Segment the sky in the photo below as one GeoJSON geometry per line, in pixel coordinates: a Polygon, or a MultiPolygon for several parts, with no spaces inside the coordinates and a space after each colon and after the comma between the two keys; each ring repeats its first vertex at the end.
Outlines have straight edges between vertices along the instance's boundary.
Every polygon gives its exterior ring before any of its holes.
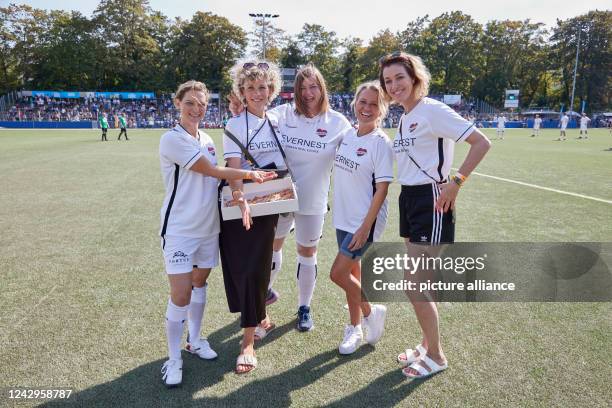
{"type": "MultiPolygon", "coordinates": [[[[389,28],[393,32],[403,30],[408,22],[427,14],[432,17],[458,9],[483,24],[491,20],[522,20],[529,19],[533,22],[543,22],[549,27],[555,26],[557,18],[563,20],[597,9],[601,10],[612,9],[610,0],[583,0],[579,1],[559,0],[515,0],[504,2],[476,0],[403,0],[399,1],[383,0],[357,0],[349,1],[315,0],[298,1],[294,0],[270,0],[255,2],[232,0],[199,1],[195,0],[149,0],[151,7],[172,18],[179,16],[187,20],[197,11],[207,11],[227,18],[247,31],[251,31],[254,25],[248,13],[271,13],[280,15],[275,21],[275,25],[291,35],[299,33],[304,23],[314,23],[322,25],[325,29],[335,31],[339,38],[357,37],[367,41],[380,31],[389,28]]],[[[0,4],[5,6],[9,3],[25,3],[37,8],[51,9],[77,10],[89,17],[98,4],[99,0],[31,0],[27,1],[13,0],[0,0],[0,4]]]]}

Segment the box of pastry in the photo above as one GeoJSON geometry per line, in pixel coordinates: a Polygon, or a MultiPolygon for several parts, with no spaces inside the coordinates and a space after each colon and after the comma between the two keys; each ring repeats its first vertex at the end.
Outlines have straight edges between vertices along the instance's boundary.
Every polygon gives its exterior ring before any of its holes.
{"type": "MultiPolygon", "coordinates": [[[[253,217],[297,211],[299,208],[297,196],[294,185],[290,177],[283,177],[285,178],[275,179],[261,184],[253,183],[244,183],[243,188],[244,196],[250,206],[251,216],[253,217]]],[[[222,218],[225,220],[240,219],[242,216],[238,203],[232,197],[230,186],[226,186],[222,188],[221,206],[222,218]]]]}

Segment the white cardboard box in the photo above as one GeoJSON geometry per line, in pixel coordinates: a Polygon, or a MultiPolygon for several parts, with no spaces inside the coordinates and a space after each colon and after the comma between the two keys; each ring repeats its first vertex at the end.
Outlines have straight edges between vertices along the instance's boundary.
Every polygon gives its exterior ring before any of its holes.
{"type": "MultiPolygon", "coordinates": [[[[254,204],[250,204],[251,216],[253,217],[297,211],[299,208],[297,194],[290,177],[286,177],[281,179],[275,179],[261,184],[255,183],[244,183],[243,190],[244,195],[247,200],[251,199],[256,196],[265,195],[291,188],[293,191],[294,199],[254,204]]],[[[225,186],[222,190],[222,205],[221,210],[223,220],[242,219],[242,214],[239,206],[226,207],[225,202],[232,199],[231,190],[229,186],[225,186]]]]}

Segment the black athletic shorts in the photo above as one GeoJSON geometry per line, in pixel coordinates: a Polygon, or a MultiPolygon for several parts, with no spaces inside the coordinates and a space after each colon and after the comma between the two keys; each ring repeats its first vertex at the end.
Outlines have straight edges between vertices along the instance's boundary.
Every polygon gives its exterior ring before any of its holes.
{"type": "Polygon", "coordinates": [[[409,238],[410,242],[419,243],[427,243],[433,245],[447,243],[453,243],[455,234],[455,217],[454,210],[450,210],[445,213],[439,211],[435,211],[435,203],[440,193],[439,185],[433,183],[424,185],[410,186],[402,185],[399,200],[400,230],[400,236],[404,238],[409,238]]]}

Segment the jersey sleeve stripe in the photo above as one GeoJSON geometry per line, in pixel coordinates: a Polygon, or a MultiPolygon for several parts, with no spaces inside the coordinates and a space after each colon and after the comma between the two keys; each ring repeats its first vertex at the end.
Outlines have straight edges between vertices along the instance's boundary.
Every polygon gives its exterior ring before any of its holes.
{"type": "Polygon", "coordinates": [[[182,167],[187,168],[189,165],[194,159],[195,158],[201,155],[201,152],[199,151],[182,167]]]}
{"type": "Polygon", "coordinates": [[[380,177],[375,177],[375,180],[384,179],[386,179],[393,180],[393,176],[378,176],[380,177]]]}
{"type": "Polygon", "coordinates": [[[456,142],[460,141],[463,137],[468,131],[469,130],[473,128],[474,126],[475,125],[471,124],[470,125],[456,140],[456,142]]]}

